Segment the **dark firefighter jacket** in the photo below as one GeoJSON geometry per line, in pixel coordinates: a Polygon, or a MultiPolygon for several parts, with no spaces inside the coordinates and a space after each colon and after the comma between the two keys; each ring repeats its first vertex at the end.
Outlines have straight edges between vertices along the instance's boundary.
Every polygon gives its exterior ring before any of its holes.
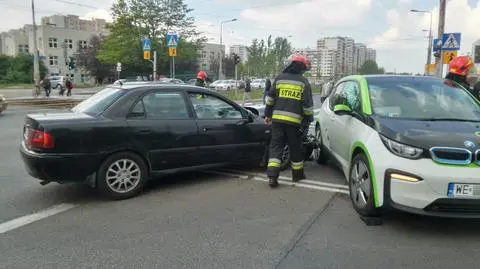
{"type": "Polygon", "coordinates": [[[282,73],[276,77],[266,99],[265,117],[270,117],[275,122],[279,122],[297,125],[307,124],[313,121],[313,100],[311,86],[308,80],[301,74],[282,73]]]}
{"type": "Polygon", "coordinates": [[[197,78],[195,84],[196,85],[194,86],[205,87],[205,81],[197,78]]]}

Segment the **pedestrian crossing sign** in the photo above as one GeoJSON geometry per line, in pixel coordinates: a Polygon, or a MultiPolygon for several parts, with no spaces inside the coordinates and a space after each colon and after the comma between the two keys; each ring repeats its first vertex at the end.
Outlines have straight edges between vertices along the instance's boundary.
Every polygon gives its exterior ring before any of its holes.
{"type": "Polygon", "coordinates": [[[179,42],[178,33],[173,31],[171,31],[167,33],[167,44],[169,48],[175,48],[177,47],[179,42]]]}
{"type": "Polygon", "coordinates": [[[442,42],[442,47],[441,49],[445,51],[455,51],[460,50],[461,37],[461,33],[447,33],[443,35],[442,42]]]}

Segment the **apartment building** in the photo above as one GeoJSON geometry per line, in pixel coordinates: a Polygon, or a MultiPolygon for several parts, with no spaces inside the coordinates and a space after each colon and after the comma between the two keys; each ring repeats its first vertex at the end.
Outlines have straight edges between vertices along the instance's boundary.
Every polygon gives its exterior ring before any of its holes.
{"type": "Polygon", "coordinates": [[[342,76],[346,73],[345,70],[345,38],[336,36],[338,37],[326,37],[322,38],[317,41],[317,50],[324,49],[331,50],[335,50],[335,60],[333,64],[336,65],[332,67],[335,76],[342,76]]]}
{"type": "MultiPolygon", "coordinates": [[[[92,35],[108,35],[107,25],[106,21],[102,19],[84,20],[79,18],[79,16],[71,15],[64,16],[60,15],[54,15],[47,17],[42,17],[40,25],[37,25],[37,47],[39,51],[40,58],[44,63],[48,70],[49,75],[62,75],[71,77],[75,83],[85,83],[90,81],[90,77],[88,73],[80,68],[76,68],[76,70],[69,70],[68,63],[70,57],[74,57],[78,50],[87,46],[92,35]]],[[[0,34],[1,42],[1,53],[7,55],[13,56],[23,52],[34,54],[33,45],[34,45],[33,30],[33,25],[25,25],[22,29],[14,30],[0,34]]]]}
{"type": "Polygon", "coordinates": [[[334,76],[336,72],[335,67],[337,66],[336,64],[337,52],[336,50],[323,48],[318,50],[319,60],[319,76],[322,78],[329,78],[334,77],[334,76]]]}
{"type": "Polygon", "coordinates": [[[376,61],[376,52],[375,50],[371,48],[367,48],[366,55],[366,60],[376,61]]]}
{"type": "Polygon", "coordinates": [[[355,74],[354,61],[354,39],[349,37],[344,37],[344,43],[343,64],[343,74],[346,75],[351,75],[355,74]]]}
{"type": "Polygon", "coordinates": [[[367,59],[367,47],[365,44],[361,43],[355,43],[356,59],[355,64],[356,66],[356,70],[360,69],[367,59]]]}
{"type": "Polygon", "coordinates": [[[233,45],[229,47],[229,52],[230,54],[234,53],[240,56],[240,59],[242,63],[245,63],[248,59],[248,53],[247,46],[243,45],[233,45]]]}
{"type": "Polygon", "coordinates": [[[205,43],[202,48],[200,53],[200,59],[198,59],[199,67],[202,70],[206,71],[210,78],[218,78],[219,76],[218,72],[220,59],[225,56],[225,45],[216,44],[212,43],[205,43]],[[223,55],[223,57],[220,56],[223,55]]]}

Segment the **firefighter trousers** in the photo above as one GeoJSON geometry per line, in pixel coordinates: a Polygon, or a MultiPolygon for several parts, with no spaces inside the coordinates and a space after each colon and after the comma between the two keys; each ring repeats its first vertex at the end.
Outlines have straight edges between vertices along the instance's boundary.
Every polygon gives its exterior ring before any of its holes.
{"type": "Polygon", "coordinates": [[[304,157],[302,151],[302,140],[301,127],[277,122],[273,122],[271,126],[271,138],[269,148],[269,158],[267,168],[267,176],[270,178],[278,179],[280,171],[281,161],[285,145],[288,145],[290,152],[290,157],[292,172],[292,180],[297,181],[305,178],[304,171],[304,157]]]}

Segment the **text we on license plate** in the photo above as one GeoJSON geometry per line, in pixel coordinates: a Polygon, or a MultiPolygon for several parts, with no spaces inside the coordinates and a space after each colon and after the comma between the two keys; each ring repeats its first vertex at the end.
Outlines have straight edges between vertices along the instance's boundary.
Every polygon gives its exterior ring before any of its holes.
{"type": "Polygon", "coordinates": [[[475,190],[475,185],[473,184],[460,184],[450,183],[449,186],[448,192],[448,196],[455,197],[471,197],[475,195],[474,188],[475,190]]]}

